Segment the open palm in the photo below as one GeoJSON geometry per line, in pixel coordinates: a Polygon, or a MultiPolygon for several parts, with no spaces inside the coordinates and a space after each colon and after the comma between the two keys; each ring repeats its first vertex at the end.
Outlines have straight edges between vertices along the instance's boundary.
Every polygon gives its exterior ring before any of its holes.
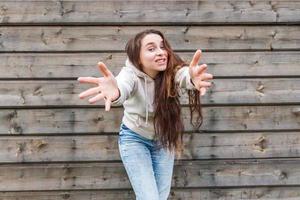
{"type": "Polygon", "coordinates": [[[197,50],[194,55],[189,67],[189,70],[190,76],[196,88],[196,89],[200,91],[201,95],[204,95],[206,92],[207,88],[211,86],[211,82],[206,81],[209,80],[213,78],[213,75],[208,73],[206,73],[207,67],[207,65],[206,64],[198,65],[202,53],[201,50],[197,50]]]}
{"type": "Polygon", "coordinates": [[[108,111],[110,110],[111,102],[117,99],[120,95],[116,80],[114,76],[108,69],[104,63],[100,62],[99,61],[98,66],[98,67],[103,76],[103,77],[98,78],[92,77],[79,77],[78,80],[81,83],[89,83],[97,85],[98,86],[88,89],[78,95],[82,99],[89,96],[95,96],[91,98],[89,100],[90,103],[94,103],[99,100],[104,99],[105,101],[105,110],[108,111]]]}

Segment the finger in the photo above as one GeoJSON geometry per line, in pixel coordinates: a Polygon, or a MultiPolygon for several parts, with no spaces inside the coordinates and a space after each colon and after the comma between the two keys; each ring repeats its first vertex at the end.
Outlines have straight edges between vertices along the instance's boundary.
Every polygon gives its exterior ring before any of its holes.
{"type": "Polygon", "coordinates": [[[109,98],[105,100],[105,111],[109,111],[110,110],[111,102],[110,98],[109,98]]]}
{"type": "Polygon", "coordinates": [[[199,85],[201,86],[199,87],[209,87],[213,84],[211,82],[203,81],[201,81],[199,85]]]}
{"type": "Polygon", "coordinates": [[[204,73],[207,69],[207,65],[205,64],[203,64],[197,67],[196,75],[198,75],[204,73]]]}
{"type": "Polygon", "coordinates": [[[91,88],[87,90],[86,90],[83,92],[79,94],[79,98],[83,99],[84,98],[88,96],[94,95],[99,93],[100,90],[99,87],[93,87],[95,88],[91,88]]]}
{"type": "Polygon", "coordinates": [[[94,97],[89,99],[89,103],[93,103],[92,104],[96,102],[97,101],[102,100],[100,99],[104,99],[104,95],[105,94],[101,93],[99,94],[94,97]]]}
{"type": "Polygon", "coordinates": [[[190,67],[193,67],[198,65],[202,52],[202,51],[198,49],[195,53],[192,60],[190,64],[190,67]]]}
{"type": "Polygon", "coordinates": [[[98,62],[98,67],[101,72],[102,73],[104,77],[112,76],[113,75],[103,62],[98,62]]]}
{"type": "Polygon", "coordinates": [[[201,87],[200,90],[200,92],[201,96],[205,95],[206,91],[206,88],[205,87],[201,87]]]}
{"type": "Polygon", "coordinates": [[[202,80],[209,80],[213,79],[213,75],[208,73],[204,73],[202,76],[202,80]]]}
{"type": "Polygon", "coordinates": [[[79,77],[77,80],[81,83],[87,83],[98,84],[99,81],[98,78],[92,77],[79,77]]]}

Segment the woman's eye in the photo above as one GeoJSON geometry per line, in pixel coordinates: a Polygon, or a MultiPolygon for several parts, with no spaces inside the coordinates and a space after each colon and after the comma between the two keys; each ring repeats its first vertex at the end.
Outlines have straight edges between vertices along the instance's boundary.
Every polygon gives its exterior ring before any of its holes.
{"type": "Polygon", "coordinates": [[[147,50],[152,51],[154,50],[154,48],[150,48],[147,50]]]}

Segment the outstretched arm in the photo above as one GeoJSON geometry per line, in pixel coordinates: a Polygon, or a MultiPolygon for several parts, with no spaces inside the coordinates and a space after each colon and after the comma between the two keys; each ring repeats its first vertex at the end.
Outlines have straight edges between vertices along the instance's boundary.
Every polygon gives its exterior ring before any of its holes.
{"type": "Polygon", "coordinates": [[[119,98],[120,94],[120,92],[118,88],[117,82],[113,74],[108,69],[104,63],[100,62],[99,61],[98,66],[98,67],[103,76],[103,77],[99,78],[89,77],[79,77],[78,80],[81,83],[86,83],[95,84],[96,86],[97,87],[90,88],[79,94],[79,97],[82,99],[89,96],[95,96],[91,98],[89,100],[90,103],[94,103],[99,100],[104,99],[105,101],[105,110],[108,111],[110,110],[111,102],[119,98]]]}
{"type": "Polygon", "coordinates": [[[179,82],[179,87],[191,90],[195,89],[199,90],[201,95],[205,95],[207,88],[211,86],[211,83],[207,81],[213,78],[212,74],[211,74],[204,72],[208,69],[206,64],[198,65],[201,55],[201,50],[197,50],[193,57],[193,58],[189,66],[185,66],[179,69],[176,73],[175,79],[178,84],[179,82]]]}
{"type": "Polygon", "coordinates": [[[213,79],[213,75],[208,73],[206,73],[207,67],[206,63],[199,66],[198,64],[202,54],[201,50],[197,50],[194,55],[192,60],[189,66],[189,74],[191,78],[191,80],[194,85],[196,89],[200,91],[201,95],[203,95],[206,93],[206,89],[211,86],[211,82],[206,81],[209,80],[213,79]]]}

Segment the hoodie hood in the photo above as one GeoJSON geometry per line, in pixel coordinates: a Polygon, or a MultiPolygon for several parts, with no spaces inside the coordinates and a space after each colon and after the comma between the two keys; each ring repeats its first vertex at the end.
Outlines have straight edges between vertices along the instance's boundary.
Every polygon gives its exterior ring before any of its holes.
{"type": "Polygon", "coordinates": [[[142,71],[132,64],[132,63],[129,59],[128,57],[125,62],[125,66],[128,67],[134,71],[137,76],[142,78],[146,77],[148,82],[154,81],[154,79],[144,72],[142,71]]]}

